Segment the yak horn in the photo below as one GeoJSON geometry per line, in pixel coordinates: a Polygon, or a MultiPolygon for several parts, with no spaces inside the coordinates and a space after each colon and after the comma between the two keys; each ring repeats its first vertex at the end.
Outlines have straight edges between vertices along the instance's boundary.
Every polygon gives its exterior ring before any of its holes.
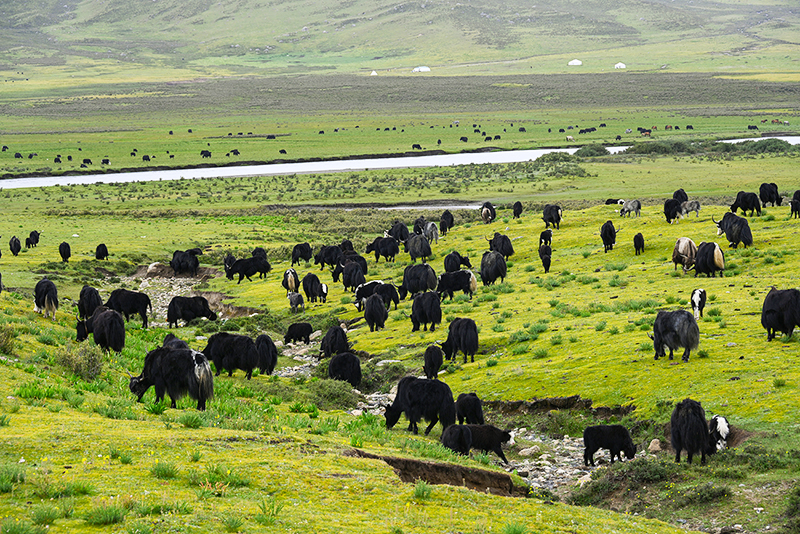
{"type": "Polygon", "coordinates": [[[711,217],[712,222],[716,223],[715,224],[719,225],[719,223],[718,222],[714,220],[713,215],[711,217]]]}

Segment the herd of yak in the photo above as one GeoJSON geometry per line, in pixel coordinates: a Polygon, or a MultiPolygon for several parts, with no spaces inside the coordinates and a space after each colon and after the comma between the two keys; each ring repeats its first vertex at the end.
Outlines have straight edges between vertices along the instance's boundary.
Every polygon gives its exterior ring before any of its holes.
{"type": "MultiPolygon", "coordinates": [[[[454,226],[454,216],[446,209],[437,225],[420,216],[410,229],[399,221],[368,245],[365,252],[375,254],[375,260],[394,261],[402,246],[414,263],[406,267],[399,287],[382,280],[366,280],[367,262],[346,238],[339,244],[320,247],[315,256],[309,243],[296,244],[292,252],[292,266],[284,272],[282,283],[293,313],[305,308],[301,288],[310,302],[326,302],[329,287],[310,272],[301,281],[293,266],[303,261],[331,268],[334,283],[341,280],[345,289],[354,292],[355,304],[371,331],[384,328],[390,307],[410,295],[412,300],[412,331],[434,329],[442,322],[441,302],[459,290],[471,298],[478,284],[469,259],[454,250],[444,258],[444,272],[437,276],[428,261],[432,246],[454,226]]],[[[484,423],[480,401],[475,394],[461,394],[455,402],[448,386],[436,378],[445,358],[454,359],[458,351],[473,361],[479,345],[477,324],[470,318],[456,318],[450,323],[446,342],[428,347],[424,355],[425,378],[405,377],[399,382],[396,399],[386,410],[387,428],[393,427],[404,413],[414,433],[421,418],[429,421],[426,436],[438,421],[443,425],[442,442],[449,448],[465,454],[471,449],[494,451],[505,462],[501,445],[514,439],[510,433],[484,423]]],[[[201,353],[169,333],[162,346],[146,354],[142,374],[130,378],[130,390],[140,399],[154,385],[158,402],[168,393],[174,408],[176,400],[189,393],[202,411],[213,394],[213,378],[209,361],[214,363],[217,377],[223,371],[244,370],[249,380],[254,370],[271,375],[277,362],[277,346],[267,334],[256,338],[223,332],[212,335],[201,353]]],[[[85,285],[80,293],[77,316],[77,339],[82,342],[92,333],[95,343],[105,350],[121,351],[125,342],[125,321],[138,314],[146,329],[151,303],[147,294],[116,288],[104,304],[97,289],[85,285]]],[[[724,447],[729,428],[723,417],[714,416],[709,430],[701,404],[688,398],[677,405],[672,416],[672,444],[678,461],[682,450],[703,456],[724,447]]],[[[698,318],[702,317],[706,291],[697,288],[690,297],[694,314],[684,310],[658,312],[652,334],[656,359],[684,347],[683,362],[699,342],[698,318]]],[[[717,223],[718,235],[725,235],[731,248],[752,246],[753,239],[747,219],[734,214],[738,210],[760,213],[762,204],[782,205],[776,184],[762,184],[759,195],[740,191],[730,211],[717,223]]],[[[764,300],[761,321],[771,341],[779,330],[788,336],[800,321],[800,291],[772,289],[764,300]]],[[[360,359],[351,352],[346,332],[335,325],[323,337],[320,351],[329,360],[329,376],[357,387],[361,380],[360,359]]],[[[672,261],[684,270],[713,277],[724,272],[724,254],[717,242],[698,244],[683,236],[676,241],[672,261]]],[[[612,456],[632,458],[636,452],[626,428],[602,425],[585,429],[585,462],[594,466],[593,455],[600,448],[610,449],[612,456]]],[[[483,285],[491,285],[507,276],[507,261],[515,252],[510,238],[496,231],[482,257],[479,274],[483,285]]],[[[272,269],[265,250],[259,247],[247,258],[237,259],[229,254],[223,261],[228,280],[265,276],[272,269]]],[[[205,297],[174,297],[169,304],[167,316],[169,327],[201,317],[217,320],[205,297]]],[[[539,253],[545,273],[550,269],[553,229],[559,230],[563,209],[548,203],[541,214],[546,227],[539,237],[539,253]]],[[[55,284],[45,277],[35,285],[35,311],[54,316],[59,303],[55,284]]],[[[690,200],[682,188],[663,204],[668,224],[701,208],[699,201],[690,200]]],[[[170,265],[175,274],[197,275],[201,248],[174,252],[170,265]]],[[[303,341],[308,345],[312,331],[310,323],[293,323],[288,329],[283,342],[303,341]]],[[[602,225],[600,233],[606,253],[615,246],[617,232],[611,219],[602,225]]],[[[641,201],[610,199],[605,204],[621,204],[620,216],[640,215],[641,201]]],[[[480,207],[480,220],[489,225],[498,214],[488,201],[480,207]]],[[[644,236],[640,233],[633,237],[636,255],[644,250],[644,236]]],[[[790,202],[793,217],[800,213],[800,190],[790,202]]],[[[41,234],[34,230],[26,240],[26,247],[36,247],[41,234]]],[[[68,242],[58,246],[63,262],[71,256],[68,242]]],[[[96,249],[96,259],[106,259],[110,253],[102,243],[96,249]]],[[[20,252],[20,241],[13,236],[9,245],[14,256],[20,252]]],[[[517,201],[512,209],[514,218],[521,217],[523,205],[517,201]]]]}

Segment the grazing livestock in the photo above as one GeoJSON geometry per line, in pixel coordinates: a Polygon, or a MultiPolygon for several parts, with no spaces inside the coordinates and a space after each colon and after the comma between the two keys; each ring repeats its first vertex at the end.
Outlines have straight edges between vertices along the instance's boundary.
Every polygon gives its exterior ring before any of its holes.
{"type": "Polygon", "coordinates": [[[761,205],[758,196],[754,193],[742,191],[739,191],[734,202],[730,207],[731,212],[736,213],[737,209],[741,209],[743,214],[750,210],[750,215],[752,218],[754,211],[761,217],[761,205]]]}
{"type": "Polygon", "coordinates": [[[394,262],[397,254],[399,254],[399,247],[397,241],[391,237],[376,237],[373,242],[367,245],[365,252],[366,253],[374,252],[376,264],[378,263],[380,255],[384,257],[386,262],[390,261],[394,262]]]}
{"type": "Polygon", "coordinates": [[[454,291],[463,291],[464,294],[468,294],[471,300],[472,296],[477,289],[477,280],[473,272],[469,270],[459,270],[455,272],[449,272],[443,273],[439,276],[436,291],[443,301],[446,295],[452,300],[454,296],[454,291]]]}
{"type": "Polygon", "coordinates": [[[332,279],[334,282],[338,282],[340,277],[344,272],[345,266],[349,263],[356,263],[364,276],[368,273],[368,265],[366,259],[353,251],[344,251],[341,256],[340,259],[337,263],[332,272],[332,279]]]}
{"type": "Polygon", "coordinates": [[[669,224],[672,224],[672,222],[677,221],[681,210],[681,202],[676,199],[667,199],[664,203],[664,214],[666,219],[669,224]]]}
{"type": "Polygon", "coordinates": [[[412,322],[412,332],[418,331],[421,323],[424,330],[428,331],[428,323],[430,323],[430,331],[433,332],[437,323],[440,324],[442,320],[442,313],[439,295],[434,292],[425,292],[423,293],[417,293],[412,296],[412,312],[410,318],[412,322]]]}
{"type": "Polygon", "coordinates": [[[388,312],[382,298],[378,295],[373,294],[368,298],[364,304],[364,318],[369,327],[371,332],[378,330],[385,327],[385,322],[388,318],[388,312]]]}
{"type": "Polygon", "coordinates": [[[595,466],[593,455],[600,449],[609,449],[611,458],[612,465],[616,456],[622,462],[622,453],[624,452],[627,459],[631,460],[635,457],[636,449],[628,430],[623,425],[598,425],[587,427],[584,431],[583,436],[585,449],[584,452],[584,462],[585,466],[595,466]]]}
{"type": "Polygon", "coordinates": [[[796,190],[793,195],[793,196],[792,200],[799,201],[800,201],[800,190],[796,190]]]}
{"type": "Polygon", "coordinates": [[[496,211],[494,207],[491,202],[485,201],[481,207],[481,218],[484,223],[487,224],[491,223],[496,217],[496,211]]]}
{"type": "Polygon", "coordinates": [[[415,377],[404,377],[398,384],[396,397],[393,403],[385,409],[386,429],[392,429],[399,419],[400,415],[404,413],[409,421],[409,428],[414,434],[418,434],[418,422],[423,418],[430,422],[424,433],[428,435],[437,422],[441,421],[443,429],[455,424],[455,408],[452,393],[448,385],[443,382],[437,380],[419,379],[415,377]]]}
{"type": "Polygon", "coordinates": [[[388,311],[390,308],[393,302],[396,310],[400,299],[396,288],[393,284],[387,283],[383,283],[375,286],[374,294],[380,296],[384,303],[388,311]]]}
{"type": "Polygon", "coordinates": [[[716,271],[720,272],[722,278],[725,265],[723,252],[717,243],[701,242],[697,249],[696,257],[694,266],[695,270],[695,278],[700,274],[706,274],[707,276],[716,277],[716,271]]]}
{"type": "Polygon", "coordinates": [[[600,234],[604,247],[604,253],[606,253],[610,250],[612,250],[616,240],[616,236],[619,230],[616,230],[611,220],[607,220],[602,226],[600,230],[600,234]]]}
{"type": "Polygon", "coordinates": [[[501,253],[494,251],[487,251],[482,255],[480,274],[484,286],[493,285],[499,277],[502,283],[507,273],[507,264],[501,253]]]}
{"type": "Polygon", "coordinates": [[[620,211],[620,216],[626,216],[630,217],[630,213],[635,213],[636,217],[640,217],[641,203],[639,200],[629,200],[624,202],[620,211]]]}
{"type": "Polygon", "coordinates": [[[32,243],[30,238],[26,238],[25,243],[25,248],[28,249],[33,247],[36,246],[32,243]]]}
{"type": "Polygon", "coordinates": [[[709,448],[708,453],[712,454],[718,451],[724,450],[727,446],[727,439],[730,433],[730,426],[726,418],[720,415],[714,415],[709,424],[709,448]]]}
{"type": "Polygon", "coordinates": [[[414,221],[413,226],[413,233],[421,236],[424,232],[424,228],[427,222],[424,216],[420,216],[414,221]]]}
{"type": "Polygon", "coordinates": [[[501,253],[506,261],[514,254],[514,249],[510,239],[508,236],[496,232],[491,240],[486,239],[489,243],[489,250],[501,253]]]}
{"type": "Polygon", "coordinates": [[[296,244],[293,248],[291,258],[292,259],[291,264],[292,268],[296,264],[300,264],[300,260],[304,260],[306,262],[310,261],[312,257],[312,249],[309,243],[305,242],[306,243],[296,244]]]}
{"type": "Polygon", "coordinates": [[[423,235],[428,242],[433,242],[438,243],[439,232],[434,222],[427,222],[423,229],[423,235]]]}
{"type": "Polygon", "coordinates": [[[323,270],[326,264],[334,268],[342,256],[342,249],[337,245],[327,245],[322,247],[314,257],[314,261],[315,265],[320,265],[320,270],[323,270]]]}
{"type": "Polygon", "coordinates": [[[125,342],[125,325],[122,316],[116,311],[100,306],[94,310],[93,314],[84,320],[78,320],[76,328],[77,332],[76,339],[79,342],[83,341],[88,338],[88,334],[92,333],[95,344],[99,346],[105,351],[112,350],[118,353],[124,348],[125,342]]]}
{"type": "Polygon", "coordinates": [[[138,313],[143,322],[143,328],[147,328],[148,324],[147,317],[147,312],[148,308],[152,313],[152,306],[149,296],[143,293],[131,291],[124,289],[117,289],[112,292],[104,306],[122,313],[125,317],[126,321],[130,320],[130,315],[138,313]]]}
{"type": "MultiPolygon", "coordinates": [[[[347,260],[341,268],[342,279],[344,290],[355,291],[356,287],[365,283],[366,281],[362,267],[357,262],[347,260]]],[[[338,273],[334,270],[334,281],[338,280],[338,273]]]]}
{"type": "Polygon", "coordinates": [[[790,214],[791,218],[800,218],[800,200],[796,200],[792,199],[790,202],[790,214]]]}
{"type": "Polygon", "coordinates": [[[287,344],[291,342],[303,341],[306,345],[310,343],[310,337],[313,331],[312,326],[306,322],[302,322],[300,323],[294,323],[289,326],[284,337],[284,343],[287,344]]]}
{"type": "Polygon", "coordinates": [[[548,245],[541,245],[538,251],[545,273],[549,273],[549,271],[551,264],[552,248],[548,245]]]}
{"type": "Polygon", "coordinates": [[[470,262],[468,257],[460,255],[457,251],[453,251],[445,257],[444,262],[444,268],[445,272],[455,272],[460,270],[461,264],[468,268],[472,268],[471,262],[470,262]]]}
{"type": "Polygon", "coordinates": [[[71,256],[71,250],[70,245],[66,242],[62,242],[59,246],[59,253],[62,259],[62,262],[67,262],[71,256]]]}
{"type": "Polygon", "coordinates": [[[687,462],[691,464],[694,455],[700,453],[702,466],[707,462],[705,458],[710,438],[704,410],[699,402],[687,398],[676,405],[672,413],[670,421],[671,431],[671,445],[676,454],[674,462],[679,463],[682,449],[687,451],[687,462]]]}
{"type": "Polygon", "coordinates": [[[29,237],[30,243],[30,247],[28,245],[28,240],[26,240],[26,248],[28,248],[35,247],[38,245],[40,238],[41,233],[35,230],[30,232],[29,237]]]}
{"type": "MultiPolygon", "coordinates": [[[[344,238],[339,245],[343,253],[343,254],[347,255],[349,253],[355,253],[355,250],[352,242],[348,239],[344,238]]],[[[366,263],[363,264],[366,265],[366,263]]]]}
{"type": "Polygon", "coordinates": [[[359,358],[355,355],[349,352],[342,352],[332,356],[328,365],[328,375],[330,379],[348,382],[354,388],[358,387],[362,378],[362,372],[359,358]]]}
{"type": "Polygon", "coordinates": [[[605,201],[605,205],[623,204],[624,203],[624,199],[610,198],[605,201]]]}
{"type": "Polygon", "coordinates": [[[682,358],[682,362],[688,362],[691,349],[697,349],[699,342],[699,329],[695,317],[689,312],[685,310],[667,311],[662,310],[658,312],[653,328],[653,332],[650,336],[654,343],[655,355],[655,360],[666,355],[665,347],[669,349],[669,360],[673,360],[673,351],[681,347],[685,349],[682,358]]]}
{"type": "Polygon", "coordinates": [[[685,201],[680,204],[680,211],[681,217],[687,216],[689,212],[693,211],[696,213],[696,217],[699,217],[699,212],[701,208],[700,202],[695,200],[690,201],[685,201]]]}
{"type": "Polygon", "coordinates": [[[237,368],[246,372],[245,377],[250,381],[254,369],[258,368],[261,373],[266,373],[272,366],[273,370],[277,352],[273,353],[274,343],[270,346],[271,338],[268,343],[263,338],[260,347],[248,336],[228,333],[229,332],[218,332],[210,337],[202,353],[213,362],[216,369],[216,376],[227,370],[229,378],[237,368]]]}
{"type": "Polygon", "coordinates": [[[201,296],[187,297],[177,296],[172,298],[168,306],[167,315],[168,325],[170,328],[174,325],[177,329],[179,319],[183,319],[187,324],[198,317],[204,317],[211,321],[217,321],[217,315],[210,309],[209,304],[206,298],[201,296]]]}
{"type": "Polygon", "coordinates": [[[328,290],[327,284],[322,284],[316,274],[308,272],[304,277],[302,281],[302,287],[308,301],[314,303],[318,300],[323,303],[325,303],[327,298],[328,290]]]}
{"type": "Polygon", "coordinates": [[[682,188],[675,191],[672,198],[676,200],[680,203],[688,201],[688,196],[685,191],[682,188]]]}
{"type": "Polygon", "coordinates": [[[673,250],[672,259],[674,266],[674,270],[676,270],[678,264],[682,264],[683,272],[685,273],[694,265],[697,252],[697,247],[691,239],[686,237],[682,237],[677,240],[673,250]]]}
{"type": "Polygon", "coordinates": [[[635,250],[635,255],[639,255],[644,252],[644,248],[645,242],[642,233],[637,233],[634,237],[633,242],[635,250]]]}
{"type": "Polygon", "coordinates": [[[346,333],[341,326],[332,326],[327,331],[321,342],[320,351],[325,357],[330,358],[332,355],[349,351],[350,347],[346,333]]]}
{"type": "Polygon", "coordinates": [[[767,341],[771,341],[776,336],[778,331],[782,332],[785,336],[791,336],[793,331],[794,327],[800,325],[800,291],[793,289],[779,290],[773,286],[765,298],[762,306],[761,323],[763,327],[767,330],[767,341]]]}
{"type": "Polygon", "coordinates": [[[733,213],[725,213],[721,221],[717,222],[712,217],[712,221],[717,225],[717,235],[725,234],[726,238],[729,242],[729,247],[736,249],[739,243],[743,244],[745,248],[753,244],[753,237],[747,219],[738,216],[733,213]]]}
{"type": "Polygon", "coordinates": [[[450,229],[454,227],[454,217],[449,210],[445,210],[440,217],[440,223],[439,228],[441,236],[445,236],[450,229]]]}
{"type": "Polygon", "coordinates": [[[167,346],[163,346],[148,353],[145,358],[143,371],[139,376],[130,378],[129,388],[131,392],[137,396],[137,401],[141,402],[144,395],[151,386],[155,386],[156,402],[160,402],[166,393],[170,396],[172,408],[176,408],[176,401],[187,394],[197,401],[197,410],[205,410],[207,401],[213,398],[213,376],[206,356],[202,353],[189,349],[183,348],[177,349],[167,346]]]}
{"type": "Polygon", "coordinates": [[[267,259],[267,255],[266,250],[262,247],[255,247],[251,253],[252,258],[253,257],[260,257],[264,259],[267,259]]]}
{"type": "Polygon", "coordinates": [[[271,265],[263,256],[253,256],[249,258],[239,259],[234,262],[226,272],[226,276],[229,280],[233,280],[234,276],[238,274],[238,278],[237,285],[245,278],[252,282],[251,277],[258,273],[264,275],[271,270],[271,265]]]}
{"type": "Polygon", "coordinates": [[[698,288],[693,290],[690,299],[691,304],[695,319],[699,319],[703,317],[703,311],[706,303],[707,297],[705,289],[698,288]]]}
{"type": "Polygon", "coordinates": [[[102,243],[97,245],[95,253],[95,258],[98,260],[107,260],[109,256],[109,253],[106,245],[102,243]]]}
{"type": "Polygon", "coordinates": [[[474,424],[483,425],[485,422],[482,407],[482,402],[475,392],[463,393],[459,394],[455,405],[458,424],[462,426],[466,420],[466,424],[474,424]]]}
{"type": "Polygon", "coordinates": [[[88,285],[84,285],[79,294],[79,300],[77,306],[79,319],[85,319],[93,315],[96,308],[103,305],[103,303],[98,290],[88,285]]]}
{"type": "Polygon", "coordinates": [[[440,347],[436,345],[430,345],[426,350],[424,354],[424,363],[423,370],[426,377],[431,380],[438,378],[438,374],[443,362],[443,353],[440,347]]]}
{"type": "Polygon", "coordinates": [[[412,235],[404,244],[404,250],[410,255],[412,262],[415,262],[418,257],[424,262],[427,262],[427,259],[432,253],[430,245],[427,239],[421,235],[412,235]]]}
{"type": "Polygon", "coordinates": [[[297,292],[292,291],[287,294],[287,299],[289,300],[291,312],[293,313],[297,313],[299,308],[300,311],[304,311],[304,300],[301,294],[297,292]]]}
{"type": "Polygon", "coordinates": [[[513,218],[520,218],[523,208],[522,204],[520,201],[516,201],[513,205],[512,210],[513,214],[513,218]]]}
{"type": "Polygon", "coordinates": [[[540,239],[539,246],[545,245],[552,246],[552,229],[547,229],[542,231],[540,235],[540,239]]]}
{"type": "Polygon", "coordinates": [[[508,462],[502,450],[502,444],[508,442],[513,445],[513,437],[510,432],[498,428],[492,425],[484,424],[475,425],[472,424],[468,425],[462,425],[470,430],[471,438],[471,448],[486,452],[493,451],[506,465],[508,462]]]}
{"type": "Polygon", "coordinates": [[[418,265],[410,265],[406,267],[404,271],[402,284],[398,288],[399,299],[404,300],[408,294],[412,294],[436,289],[437,283],[437,277],[432,267],[428,264],[420,264],[418,265]]]}
{"type": "Polygon", "coordinates": [[[448,359],[455,360],[456,355],[460,350],[464,355],[464,359],[463,363],[467,364],[467,356],[471,356],[471,361],[474,362],[474,356],[478,349],[479,342],[478,335],[477,326],[473,319],[466,318],[456,318],[449,324],[449,331],[447,340],[442,345],[443,350],[448,359]]]}
{"type": "Polygon", "coordinates": [[[545,223],[547,228],[552,224],[555,229],[560,229],[560,223],[562,219],[562,210],[559,205],[546,204],[543,209],[543,216],[542,218],[545,223]]]}
{"type": "Polygon", "coordinates": [[[186,272],[191,276],[196,276],[199,268],[199,261],[194,252],[197,249],[189,249],[191,250],[183,251],[177,250],[173,252],[173,257],[169,264],[176,276],[186,272]]]}
{"type": "Polygon", "coordinates": [[[290,292],[297,292],[300,287],[300,283],[299,278],[295,269],[291,268],[285,271],[283,276],[282,285],[287,292],[287,297],[290,292]]]}
{"type": "Polygon", "coordinates": [[[373,280],[375,281],[366,282],[361,284],[355,288],[354,303],[357,310],[362,311],[365,303],[368,298],[374,294],[379,287],[385,285],[383,281],[379,280],[373,280]]]}
{"type": "Polygon", "coordinates": [[[13,256],[17,256],[21,250],[21,245],[20,241],[16,236],[12,236],[12,237],[9,242],[10,250],[13,256]]]}
{"type": "Polygon", "coordinates": [[[34,311],[38,313],[43,313],[46,319],[50,314],[55,322],[55,314],[58,308],[58,300],[57,289],[54,283],[44,277],[35,285],[34,292],[34,311]]]}
{"type": "Polygon", "coordinates": [[[443,446],[457,453],[465,456],[468,455],[472,445],[472,436],[470,428],[464,425],[454,425],[448,427],[442,432],[441,441],[443,446]]]}
{"type": "Polygon", "coordinates": [[[402,222],[396,221],[391,228],[387,231],[385,236],[389,237],[393,237],[398,243],[407,241],[410,235],[409,231],[406,225],[402,222]]]}

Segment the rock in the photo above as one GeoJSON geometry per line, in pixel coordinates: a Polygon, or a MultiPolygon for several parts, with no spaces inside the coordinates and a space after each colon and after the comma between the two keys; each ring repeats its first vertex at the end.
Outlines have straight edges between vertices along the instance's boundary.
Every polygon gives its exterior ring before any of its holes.
{"type": "Polygon", "coordinates": [[[659,452],[663,450],[660,444],[660,440],[656,438],[651,441],[648,447],[648,451],[651,453],[655,453],[659,452]]]}
{"type": "Polygon", "coordinates": [[[537,444],[532,447],[526,448],[519,451],[519,455],[524,457],[531,456],[540,452],[540,448],[537,444]]]}
{"type": "Polygon", "coordinates": [[[316,330],[309,336],[310,340],[315,340],[321,336],[322,336],[322,331],[320,330],[316,330]]]}
{"type": "Polygon", "coordinates": [[[387,360],[382,360],[376,363],[376,367],[383,367],[381,366],[387,365],[391,363],[398,363],[401,361],[399,360],[394,359],[391,359],[387,360]]]}

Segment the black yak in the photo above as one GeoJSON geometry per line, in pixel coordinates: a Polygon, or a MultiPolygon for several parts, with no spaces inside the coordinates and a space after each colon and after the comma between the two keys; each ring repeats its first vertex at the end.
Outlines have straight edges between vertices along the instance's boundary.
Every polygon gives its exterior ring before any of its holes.
{"type": "Polygon", "coordinates": [[[544,244],[540,246],[538,251],[545,273],[549,273],[551,262],[552,250],[550,246],[544,244]]]}
{"type": "Polygon", "coordinates": [[[67,262],[71,256],[71,250],[70,245],[66,242],[62,242],[59,246],[59,253],[62,259],[62,262],[67,262]]]}
{"type": "Polygon", "coordinates": [[[107,260],[109,256],[108,247],[103,243],[97,245],[95,253],[95,258],[98,260],[107,260]]]}
{"type": "Polygon", "coordinates": [[[426,350],[424,354],[424,364],[423,369],[425,376],[429,379],[436,379],[443,362],[443,353],[440,347],[436,345],[430,345],[426,350]]]}
{"type": "Polygon", "coordinates": [[[245,377],[250,381],[254,369],[258,368],[261,373],[266,373],[273,366],[271,348],[267,342],[258,347],[254,341],[248,336],[233,334],[226,332],[219,332],[210,337],[206,346],[203,351],[204,355],[214,363],[216,370],[216,376],[220,375],[222,371],[227,370],[229,378],[237,368],[246,372],[245,377]]]}
{"type": "Polygon", "coordinates": [[[103,302],[97,289],[87,285],[84,285],[79,294],[78,309],[78,319],[85,319],[91,316],[97,307],[102,306],[103,302]]]}
{"type": "Polygon", "coordinates": [[[415,377],[404,377],[398,384],[396,397],[393,403],[385,409],[386,429],[391,429],[397,422],[401,414],[405,413],[406,417],[409,421],[409,428],[414,434],[418,434],[418,422],[423,418],[430,422],[424,433],[428,435],[437,422],[441,421],[443,429],[455,423],[455,408],[452,393],[448,385],[438,380],[419,379],[415,377]]]}
{"type": "Polygon", "coordinates": [[[595,466],[593,455],[600,449],[609,449],[611,457],[611,464],[613,464],[615,456],[622,462],[622,452],[630,460],[634,458],[636,452],[636,448],[627,429],[621,425],[597,425],[587,427],[584,431],[583,436],[585,448],[584,455],[584,462],[585,466],[595,466]]]}
{"type": "Polygon", "coordinates": [[[364,305],[364,318],[369,327],[371,332],[385,327],[385,323],[388,318],[388,312],[382,298],[378,295],[372,294],[366,301],[364,305]]]}
{"type": "Polygon", "coordinates": [[[600,230],[600,234],[604,247],[604,252],[606,253],[610,250],[612,250],[616,240],[616,236],[619,230],[615,229],[612,221],[608,220],[602,226],[600,230]]]}
{"type": "Polygon", "coordinates": [[[473,272],[469,270],[461,270],[454,272],[447,272],[443,273],[439,276],[436,291],[443,301],[447,295],[452,301],[455,291],[463,291],[464,294],[468,294],[471,300],[477,289],[477,280],[473,272]]]}
{"type": "Polygon", "coordinates": [[[362,372],[359,358],[350,352],[342,352],[332,356],[328,365],[328,377],[334,380],[339,380],[347,382],[354,388],[358,387],[362,378],[362,372]]]}
{"type": "Polygon", "coordinates": [[[172,298],[168,306],[167,315],[168,325],[170,328],[174,325],[177,329],[179,319],[184,320],[186,324],[199,317],[204,317],[211,321],[217,321],[217,315],[210,308],[207,299],[201,296],[187,297],[177,296],[172,298]]]}
{"type": "Polygon", "coordinates": [[[327,358],[330,358],[332,355],[349,351],[350,347],[346,333],[341,326],[332,326],[327,331],[321,342],[320,349],[321,353],[327,358]]]}
{"type": "Polygon", "coordinates": [[[76,339],[79,342],[83,341],[88,338],[89,333],[93,334],[93,338],[96,345],[100,346],[105,351],[112,350],[118,353],[124,348],[125,342],[125,326],[123,318],[118,312],[100,306],[93,310],[93,314],[84,320],[78,320],[76,328],[77,332],[76,339]]]}
{"type": "Polygon", "coordinates": [[[312,249],[309,243],[306,242],[304,243],[294,245],[291,256],[291,266],[294,266],[295,264],[299,264],[301,260],[308,262],[312,259],[312,249]]]}
{"type": "Polygon", "coordinates": [[[466,421],[467,424],[485,424],[482,408],[482,402],[475,392],[469,393],[460,393],[456,401],[456,415],[460,426],[466,421]]]}
{"type": "Polygon", "coordinates": [[[676,454],[674,462],[679,463],[682,449],[687,451],[687,462],[691,465],[694,454],[701,453],[701,465],[706,463],[705,457],[709,447],[710,436],[705,417],[705,413],[700,403],[691,399],[687,398],[676,405],[672,413],[670,421],[671,431],[671,445],[676,454]]]}
{"type": "Polygon", "coordinates": [[[522,214],[523,208],[522,204],[520,201],[516,201],[513,205],[512,210],[513,214],[513,218],[520,218],[521,214],[522,214]]]}
{"type": "Polygon", "coordinates": [[[471,269],[472,267],[471,263],[468,257],[462,256],[457,251],[453,251],[444,257],[444,268],[445,272],[455,272],[461,269],[461,265],[471,269]]]}
{"type": "Polygon", "coordinates": [[[412,322],[412,332],[418,331],[421,323],[423,328],[427,332],[429,322],[431,332],[435,331],[435,325],[442,322],[442,313],[439,294],[435,292],[416,293],[412,297],[413,302],[412,307],[412,312],[410,317],[412,322]]]}
{"type": "Polygon", "coordinates": [[[408,294],[413,294],[435,289],[437,284],[437,277],[433,268],[428,264],[420,264],[416,265],[410,265],[406,267],[404,271],[402,284],[398,288],[398,293],[400,300],[405,299],[408,294]]]}
{"type": "Polygon", "coordinates": [[[501,253],[494,251],[487,251],[482,255],[480,274],[484,286],[493,285],[498,278],[503,282],[507,272],[507,264],[501,253]]]}
{"type": "Polygon", "coordinates": [[[104,306],[122,313],[125,317],[126,322],[130,319],[130,315],[138,313],[143,322],[143,329],[148,327],[147,313],[148,308],[152,313],[152,306],[149,296],[143,293],[131,291],[124,289],[117,289],[112,292],[104,306]]]}
{"type": "Polygon", "coordinates": [[[155,386],[156,396],[156,402],[160,402],[166,393],[171,397],[171,408],[176,408],[176,401],[188,393],[192,398],[197,400],[197,410],[205,410],[207,400],[213,398],[213,376],[207,359],[202,353],[189,349],[176,349],[167,346],[163,346],[148,353],[145,358],[143,372],[137,377],[131,377],[129,385],[130,391],[137,396],[137,401],[141,402],[143,396],[151,386],[155,386]]]}
{"type": "Polygon", "coordinates": [[[776,336],[778,331],[787,336],[791,335],[795,326],[800,325],[800,291],[793,289],[779,290],[773,286],[765,298],[762,306],[761,323],[763,327],[767,330],[767,341],[771,341],[776,336]]]}
{"type": "Polygon", "coordinates": [[[658,311],[653,328],[653,332],[650,336],[653,340],[656,360],[666,355],[665,347],[669,349],[669,359],[673,360],[673,351],[681,347],[685,349],[682,358],[683,362],[688,362],[691,349],[697,349],[699,342],[699,328],[693,314],[685,310],[667,311],[658,311]]]}
{"type": "Polygon", "coordinates": [[[712,216],[712,220],[717,226],[717,235],[721,235],[725,234],[726,238],[729,242],[729,246],[734,249],[738,247],[739,243],[743,244],[745,248],[753,244],[753,237],[747,219],[738,216],[733,213],[726,213],[718,223],[712,216]]]}
{"type": "Polygon", "coordinates": [[[724,254],[718,244],[713,242],[701,242],[698,246],[694,265],[696,278],[700,274],[705,274],[708,276],[715,277],[718,270],[721,278],[725,267],[724,254]]]}
{"type": "Polygon", "coordinates": [[[54,283],[44,276],[36,285],[34,289],[34,311],[38,313],[43,313],[45,318],[52,314],[52,320],[55,321],[55,314],[58,308],[58,300],[57,289],[54,283]]]}
{"type": "Polygon", "coordinates": [[[306,345],[310,343],[310,337],[313,331],[312,325],[306,322],[302,322],[300,323],[294,323],[289,326],[284,337],[284,343],[287,344],[291,342],[303,341],[306,345]]]}
{"type": "Polygon", "coordinates": [[[471,361],[474,362],[474,356],[478,349],[479,343],[477,326],[474,320],[467,318],[456,318],[450,323],[447,340],[441,345],[444,353],[448,359],[454,360],[456,355],[460,350],[464,355],[464,363],[467,364],[467,356],[471,356],[471,361]]]}
{"type": "Polygon", "coordinates": [[[645,245],[644,238],[641,232],[635,235],[633,241],[634,246],[636,255],[639,255],[644,252],[644,247],[645,245]]]}
{"type": "Polygon", "coordinates": [[[542,218],[545,223],[547,228],[552,224],[556,229],[560,229],[560,223],[562,219],[562,210],[560,206],[556,205],[546,204],[543,209],[543,216],[542,218]]]}

